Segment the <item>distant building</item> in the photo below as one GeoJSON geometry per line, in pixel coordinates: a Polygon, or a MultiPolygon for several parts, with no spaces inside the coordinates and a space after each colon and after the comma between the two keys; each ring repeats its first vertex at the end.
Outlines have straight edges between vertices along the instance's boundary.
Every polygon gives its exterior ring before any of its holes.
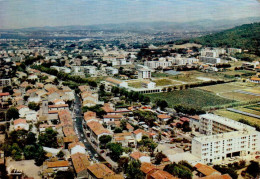
{"type": "Polygon", "coordinates": [[[151,77],[151,70],[147,68],[141,68],[139,69],[138,70],[138,79],[150,79],[151,77]]]}
{"type": "Polygon", "coordinates": [[[11,83],[11,79],[0,79],[0,86],[2,87],[9,86],[13,85],[11,83]]]}
{"type": "Polygon", "coordinates": [[[156,83],[151,81],[142,81],[142,86],[143,88],[154,89],[156,87],[156,83]]]}

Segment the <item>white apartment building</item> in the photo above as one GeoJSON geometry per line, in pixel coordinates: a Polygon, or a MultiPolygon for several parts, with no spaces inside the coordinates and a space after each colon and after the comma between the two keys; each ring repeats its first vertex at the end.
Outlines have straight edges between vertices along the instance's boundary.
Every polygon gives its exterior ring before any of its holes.
{"type": "Polygon", "coordinates": [[[192,143],[192,154],[202,159],[202,162],[206,164],[208,163],[220,161],[225,159],[228,158],[236,156],[245,156],[253,153],[257,151],[259,151],[259,136],[260,138],[259,132],[255,131],[232,131],[234,132],[229,132],[221,134],[206,136],[193,138],[192,143]]]}
{"type": "Polygon", "coordinates": [[[207,164],[208,163],[220,161],[230,157],[237,156],[245,156],[254,153],[259,150],[259,141],[260,133],[258,132],[252,127],[230,119],[211,114],[205,114],[200,116],[200,121],[199,119],[200,126],[199,131],[206,136],[197,137],[193,138],[192,143],[192,154],[196,156],[201,158],[203,163],[207,164]]]}
{"type": "Polygon", "coordinates": [[[234,48],[228,48],[227,50],[229,54],[242,53],[242,49],[234,48]]]}
{"type": "Polygon", "coordinates": [[[139,69],[138,70],[138,79],[150,79],[151,77],[151,70],[147,68],[141,68],[139,69]]]}
{"type": "Polygon", "coordinates": [[[4,87],[5,86],[11,86],[11,79],[0,79],[0,86],[4,87]]]}
{"type": "Polygon", "coordinates": [[[181,65],[191,64],[195,63],[199,61],[199,59],[193,58],[173,58],[172,60],[172,64],[181,65]]]}
{"type": "Polygon", "coordinates": [[[235,121],[231,119],[225,118],[217,115],[211,114],[204,114],[199,116],[199,122],[200,126],[199,128],[199,132],[206,135],[212,135],[234,131],[251,130],[255,130],[255,128],[239,122],[235,121]]]}
{"type": "Polygon", "coordinates": [[[150,68],[155,69],[159,67],[162,67],[163,69],[167,67],[172,66],[172,62],[170,61],[145,61],[144,64],[144,66],[146,66],[150,68]]]}
{"type": "Polygon", "coordinates": [[[95,76],[97,73],[97,67],[95,66],[84,66],[83,69],[84,67],[84,71],[87,75],[88,74],[92,76],[95,76]]]}

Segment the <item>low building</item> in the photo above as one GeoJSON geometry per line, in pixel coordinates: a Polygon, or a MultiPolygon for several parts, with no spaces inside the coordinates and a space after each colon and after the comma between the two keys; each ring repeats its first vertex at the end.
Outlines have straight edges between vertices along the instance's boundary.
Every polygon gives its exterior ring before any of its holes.
{"type": "Polygon", "coordinates": [[[71,157],[72,162],[77,178],[86,178],[88,175],[88,168],[90,165],[90,163],[87,155],[80,153],[74,153],[76,154],[72,154],[71,157]]]}
{"type": "Polygon", "coordinates": [[[106,82],[112,85],[112,86],[123,87],[127,88],[128,87],[128,83],[125,81],[123,81],[113,78],[110,77],[106,79],[106,82]]]}
{"type": "Polygon", "coordinates": [[[145,88],[150,89],[154,89],[156,87],[156,83],[151,81],[142,81],[142,87],[145,88]]]}
{"type": "Polygon", "coordinates": [[[68,161],[56,161],[54,162],[47,162],[47,168],[50,169],[50,167],[53,171],[57,172],[55,171],[67,171],[70,165],[68,161]]]}
{"type": "Polygon", "coordinates": [[[151,163],[151,157],[149,155],[142,153],[138,151],[134,152],[130,154],[130,159],[135,160],[139,160],[142,164],[143,162],[150,163],[151,163]]]}
{"type": "Polygon", "coordinates": [[[16,130],[20,130],[24,129],[25,130],[29,130],[29,125],[26,121],[26,119],[17,119],[13,121],[14,125],[14,129],[16,130]]]}
{"type": "Polygon", "coordinates": [[[94,164],[88,167],[87,168],[87,178],[90,179],[102,179],[108,176],[116,174],[114,172],[105,165],[104,164],[96,163],[98,164],[94,164]]]}

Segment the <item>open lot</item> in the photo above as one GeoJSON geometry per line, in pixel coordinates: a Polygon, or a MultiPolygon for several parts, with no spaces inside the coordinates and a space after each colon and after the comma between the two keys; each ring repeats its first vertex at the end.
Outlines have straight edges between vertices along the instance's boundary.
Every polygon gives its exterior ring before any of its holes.
{"type": "Polygon", "coordinates": [[[212,93],[198,89],[188,89],[186,90],[176,91],[165,93],[148,94],[152,101],[155,101],[159,99],[164,100],[166,100],[170,106],[181,105],[183,105],[196,108],[201,107],[199,108],[228,104],[234,102],[233,100],[223,98],[218,96],[213,93],[212,93]]]}
{"type": "Polygon", "coordinates": [[[141,81],[134,81],[132,82],[128,82],[128,84],[130,87],[137,88],[142,88],[142,84],[141,81]]]}
{"type": "Polygon", "coordinates": [[[241,90],[246,88],[247,87],[242,87],[238,85],[235,84],[237,83],[227,83],[223,84],[220,84],[208,86],[200,87],[199,88],[206,91],[217,93],[230,92],[236,90],[241,90]]]}

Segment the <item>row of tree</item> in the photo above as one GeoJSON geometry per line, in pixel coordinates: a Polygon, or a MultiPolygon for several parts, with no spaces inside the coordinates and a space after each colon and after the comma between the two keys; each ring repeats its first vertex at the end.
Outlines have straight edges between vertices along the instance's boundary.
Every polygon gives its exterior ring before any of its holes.
{"type": "Polygon", "coordinates": [[[83,78],[79,76],[73,76],[63,72],[59,72],[55,69],[50,69],[52,68],[45,67],[41,65],[33,65],[32,68],[36,69],[43,72],[56,76],[57,76],[58,79],[65,81],[74,81],[74,82],[82,84],[82,83],[86,83],[91,86],[93,87],[97,87],[97,83],[95,81],[87,79],[88,78],[83,78]]]}

